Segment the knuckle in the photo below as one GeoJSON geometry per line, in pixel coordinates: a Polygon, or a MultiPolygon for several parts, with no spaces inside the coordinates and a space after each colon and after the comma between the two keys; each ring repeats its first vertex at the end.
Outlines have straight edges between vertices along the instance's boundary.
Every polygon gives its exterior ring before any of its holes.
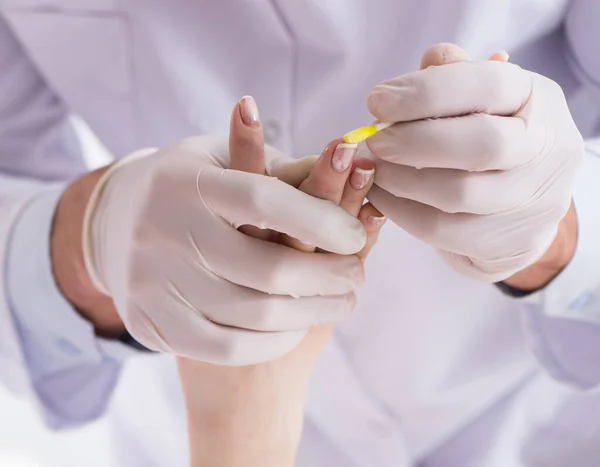
{"type": "Polygon", "coordinates": [[[462,179],[457,188],[453,190],[456,196],[448,198],[453,202],[451,213],[460,213],[482,215],[489,215],[497,212],[501,212],[515,207],[519,202],[519,190],[505,190],[504,187],[509,185],[506,179],[508,174],[504,172],[498,173],[472,173],[466,172],[462,174],[462,179]],[[502,196],[497,195],[502,192],[502,196]]]}
{"type": "Polygon", "coordinates": [[[425,229],[422,229],[423,233],[423,237],[422,240],[433,245],[438,245],[440,241],[444,238],[446,230],[446,225],[445,218],[447,214],[440,210],[434,208],[430,210],[429,214],[426,219],[428,224],[425,229]]]}
{"type": "Polygon", "coordinates": [[[415,74],[407,75],[408,85],[414,89],[414,93],[409,93],[408,98],[419,102],[413,102],[427,109],[432,109],[436,108],[438,102],[440,101],[438,87],[434,85],[436,80],[426,79],[441,72],[442,68],[437,67],[426,69],[425,72],[429,71],[429,73],[422,77],[415,74]]]}
{"type": "Polygon", "coordinates": [[[448,191],[448,195],[442,198],[444,203],[443,211],[451,214],[463,212],[477,212],[477,207],[480,202],[479,198],[480,184],[475,176],[468,172],[459,172],[454,188],[448,191]]]}
{"type": "Polygon", "coordinates": [[[281,329],[277,329],[276,324],[276,317],[279,310],[280,312],[280,306],[276,306],[278,301],[272,297],[266,300],[260,311],[255,314],[253,318],[253,328],[262,331],[270,331],[283,330],[281,329]]]}
{"type": "Polygon", "coordinates": [[[451,251],[464,254],[469,250],[475,247],[474,240],[469,238],[467,233],[475,231],[473,225],[480,216],[475,216],[468,213],[456,213],[450,214],[442,213],[439,217],[436,226],[436,239],[437,243],[433,246],[451,251]]]}
{"type": "Polygon", "coordinates": [[[309,179],[309,183],[305,191],[306,193],[320,198],[326,200],[337,202],[341,198],[343,187],[343,183],[337,183],[334,179],[329,177],[325,174],[316,174],[312,180],[309,179]]]}
{"type": "Polygon", "coordinates": [[[506,162],[511,156],[513,149],[510,138],[506,134],[502,126],[497,124],[495,117],[487,115],[481,115],[483,123],[478,141],[478,146],[482,153],[482,164],[480,169],[497,168],[503,168],[506,162]]]}
{"type": "Polygon", "coordinates": [[[286,294],[289,288],[290,270],[283,261],[277,261],[272,266],[267,269],[263,270],[262,274],[263,280],[262,278],[263,289],[269,291],[269,293],[278,294],[286,294]]]}
{"type": "Polygon", "coordinates": [[[245,194],[247,202],[252,209],[258,212],[267,212],[273,200],[275,191],[274,191],[276,180],[272,178],[258,176],[253,178],[252,182],[248,186],[247,190],[245,194]]]}

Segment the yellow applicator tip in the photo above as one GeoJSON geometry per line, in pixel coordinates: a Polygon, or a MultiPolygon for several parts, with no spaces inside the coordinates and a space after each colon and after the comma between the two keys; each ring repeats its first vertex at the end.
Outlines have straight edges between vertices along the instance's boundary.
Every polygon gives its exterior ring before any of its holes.
{"type": "Polygon", "coordinates": [[[392,125],[392,123],[378,123],[370,126],[358,128],[347,133],[343,137],[344,143],[356,144],[361,142],[372,136],[378,132],[392,125]]]}

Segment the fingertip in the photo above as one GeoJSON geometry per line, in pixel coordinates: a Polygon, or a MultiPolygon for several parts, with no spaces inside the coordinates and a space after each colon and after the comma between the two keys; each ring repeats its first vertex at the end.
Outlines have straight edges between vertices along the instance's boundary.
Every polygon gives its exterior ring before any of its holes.
{"type": "Polygon", "coordinates": [[[252,96],[243,96],[235,105],[231,114],[230,129],[232,130],[241,131],[245,128],[247,133],[257,133],[258,131],[262,131],[259,113],[258,106],[255,100],[252,96]]]}
{"type": "Polygon", "coordinates": [[[360,191],[364,191],[363,198],[366,194],[366,193],[374,181],[375,169],[374,167],[368,168],[364,168],[355,165],[355,166],[349,178],[349,183],[351,187],[355,190],[360,191]]]}
{"type": "Polygon", "coordinates": [[[438,43],[426,50],[422,58],[420,66],[421,71],[431,66],[438,66],[446,64],[472,60],[471,59],[470,55],[463,49],[457,45],[450,43],[438,43]]]}
{"type": "Polygon", "coordinates": [[[359,213],[359,219],[363,224],[368,232],[380,230],[387,221],[387,217],[377,209],[370,203],[365,203],[367,204],[363,205],[359,213]]]}
{"type": "Polygon", "coordinates": [[[354,167],[356,167],[365,170],[375,170],[375,166],[374,162],[369,159],[368,159],[361,157],[355,157],[354,162],[354,167]]]}
{"type": "Polygon", "coordinates": [[[244,96],[234,107],[231,117],[229,142],[230,156],[230,165],[232,169],[259,174],[265,174],[264,138],[262,128],[258,119],[258,108],[252,109],[256,106],[256,102],[249,96],[244,96]],[[250,124],[246,124],[245,119],[249,119],[250,124]]]}
{"type": "Polygon", "coordinates": [[[346,228],[337,229],[340,234],[337,239],[332,245],[323,247],[324,250],[334,253],[344,255],[350,255],[355,254],[363,249],[367,242],[368,234],[364,226],[354,217],[349,216],[356,225],[351,227],[350,229],[346,228]]]}
{"type": "Polygon", "coordinates": [[[372,215],[367,218],[369,226],[377,230],[377,229],[381,229],[386,222],[387,218],[382,215],[378,216],[372,215]]]}
{"type": "Polygon", "coordinates": [[[252,96],[246,95],[241,98],[238,104],[239,108],[240,118],[243,124],[249,127],[256,127],[260,126],[260,119],[258,107],[256,101],[252,96]]]}
{"type": "Polygon", "coordinates": [[[385,96],[381,89],[382,85],[378,84],[371,90],[367,96],[366,104],[368,109],[370,113],[374,118],[378,120],[385,121],[385,116],[382,111],[383,104],[385,101],[385,96]]]}
{"type": "Polygon", "coordinates": [[[508,62],[510,56],[509,55],[505,50],[503,50],[493,54],[488,60],[491,61],[495,61],[508,62]]]}
{"type": "Polygon", "coordinates": [[[358,253],[358,257],[363,261],[367,258],[372,249],[377,242],[381,229],[385,225],[387,218],[371,204],[367,203],[362,207],[358,217],[363,224],[367,233],[367,240],[363,249],[358,253]]]}

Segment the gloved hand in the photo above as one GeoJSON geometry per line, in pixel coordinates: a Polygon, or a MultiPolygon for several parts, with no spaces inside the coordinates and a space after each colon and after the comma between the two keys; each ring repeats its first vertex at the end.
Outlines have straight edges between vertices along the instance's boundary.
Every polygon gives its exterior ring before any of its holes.
{"type": "MultiPolygon", "coordinates": [[[[228,140],[211,137],[195,137],[159,151],[134,155],[113,167],[98,184],[88,206],[84,223],[84,252],[87,268],[96,286],[114,299],[115,305],[129,332],[140,342],[149,348],[207,362],[226,365],[241,365],[260,362],[280,356],[295,347],[305,335],[310,326],[338,321],[350,312],[354,305],[354,289],[363,281],[363,266],[356,254],[365,245],[366,233],[360,221],[333,203],[312,197],[276,178],[228,170],[228,140]],[[309,254],[247,236],[237,230],[240,225],[252,225],[284,233],[337,254],[309,254]]],[[[298,182],[306,177],[313,161],[305,160],[296,163],[271,148],[266,148],[267,172],[290,182],[298,182]]]]}
{"type": "Polygon", "coordinates": [[[574,177],[584,153],[583,140],[571,117],[561,88],[554,81],[493,56],[488,62],[460,62],[431,67],[386,81],[374,87],[368,97],[368,107],[378,121],[397,123],[367,140],[366,145],[376,161],[376,185],[369,194],[369,200],[391,220],[411,234],[435,247],[454,269],[465,275],[489,281],[501,281],[524,269],[542,257],[554,240],[559,223],[570,207],[574,177]]]}

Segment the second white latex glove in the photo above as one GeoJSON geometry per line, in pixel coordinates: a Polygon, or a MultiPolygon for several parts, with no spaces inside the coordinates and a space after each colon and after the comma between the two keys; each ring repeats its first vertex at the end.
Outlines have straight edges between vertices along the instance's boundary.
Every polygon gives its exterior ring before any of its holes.
{"type": "MultiPolygon", "coordinates": [[[[294,348],[305,335],[309,327],[340,320],[354,309],[354,289],[363,281],[363,265],[355,254],[365,245],[366,235],[361,222],[333,203],[312,197],[276,178],[229,170],[228,139],[196,136],[154,153],[138,153],[113,167],[98,185],[88,207],[84,229],[84,247],[87,267],[97,287],[113,298],[118,311],[131,335],[148,348],[216,364],[245,365],[273,359],[294,348]],[[236,230],[242,224],[275,230],[337,254],[310,254],[248,236],[236,230]]],[[[307,161],[295,162],[271,148],[266,149],[269,174],[292,182],[302,179],[307,175],[307,161]]]]}
{"type": "Polygon", "coordinates": [[[380,121],[397,123],[367,140],[367,145],[377,164],[376,185],[369,195],[369,200],[395,223],[416,237],[434,246],[454,269],[465,275],[492,282],[504,280],[532,264],[542,257],[554,240],[559,223],[570,206],[575,175],[584,153],[582,137],[572,119],[561,88],[551,80],[510,63],[489,61],[451,63],[400,76],[377,85],[367,98],[370,111],[380,121]]]}

